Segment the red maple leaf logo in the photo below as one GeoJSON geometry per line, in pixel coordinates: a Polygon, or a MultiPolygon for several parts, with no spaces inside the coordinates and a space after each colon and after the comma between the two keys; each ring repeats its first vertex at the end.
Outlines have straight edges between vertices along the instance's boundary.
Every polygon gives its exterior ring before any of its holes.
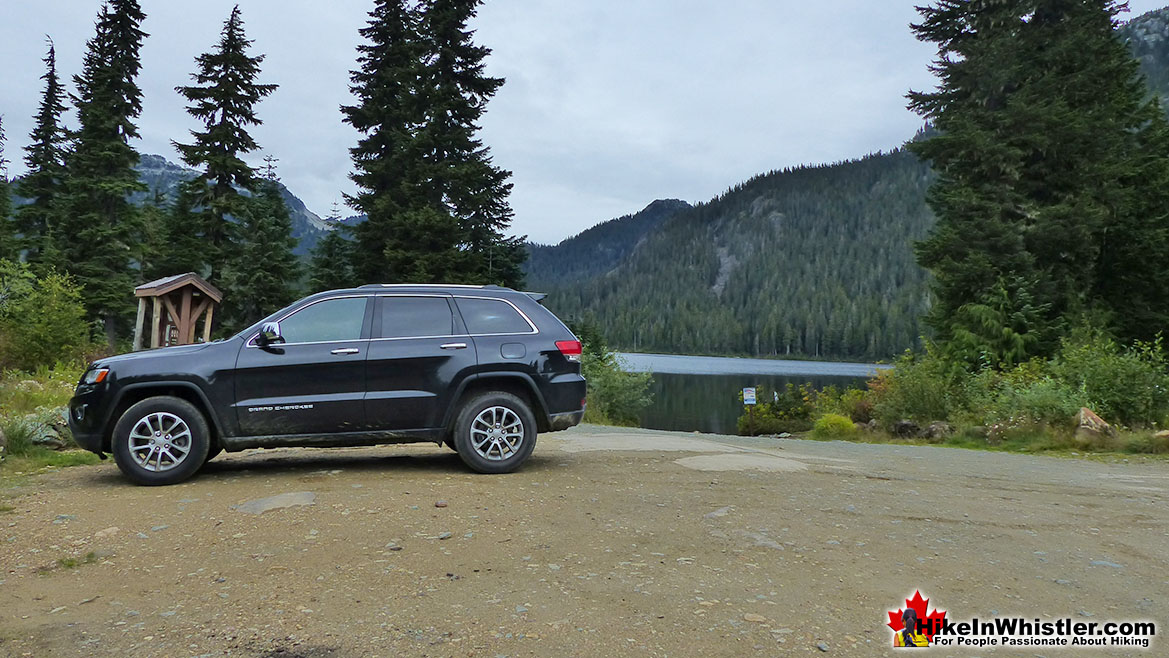
{"type": "MultiPolygon", "coordinates": [[[[905,601],[907,606],[915,611],[918,619],[921,623],[921,632],[931,643],[936,632],[945,620],[946,612],[935,610],[927,615],[927,610],[929,603],[929,599],[925,599],[921,596],[920,591],[916,591],[914,597],[905,601]]],[[[888,626],[896,633],[904,629],[903,616],[905,608],[887,612],[889,619],[888,626]]]]}

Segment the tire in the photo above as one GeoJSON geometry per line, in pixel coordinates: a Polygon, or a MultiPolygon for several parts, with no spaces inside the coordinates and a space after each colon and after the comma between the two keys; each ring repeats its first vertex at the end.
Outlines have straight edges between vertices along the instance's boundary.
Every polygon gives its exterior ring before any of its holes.
{"type": "Polygon", "coordinates": [[[224,451],[223,447],[216,441],[209,449],[207,455],[202,463],[205,465],[213,459],[224,451]]]}
{"type": "Polygon", "coordinates": [[[536,425],[535,418],[527,403],[511,393],[492,392],[477,395],[467,400],[456,418],[453,430],[455,448],[463,462],[470,468],[478,473],[497,474],[512,472],[521,466],[533,452],[536,441],[536,425]]]}
{"type": "Polygon", "coordinates": [[[165,396],[147,398],[131,406],[121,417],[115,426],[112,438],[112,448],[116,464],[127,478],[140,485],[170,485],[186,480],[201,468],[207,459],[210,451],[210,433],[206,419],[195,406],[180,398],[165,396]]]}

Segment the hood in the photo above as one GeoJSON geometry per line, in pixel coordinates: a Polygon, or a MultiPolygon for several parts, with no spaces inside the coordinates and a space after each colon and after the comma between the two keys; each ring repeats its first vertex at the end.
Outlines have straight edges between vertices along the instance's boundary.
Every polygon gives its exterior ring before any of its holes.
{"type": "Polygon", "coordinates": [[[151,349],[108,357],[96,360],[93,364],[98,367],[111,367],[121,363],[146,359],[157,359],[191,354],[205,350],[215,345],[222,345],[223,342],[206,343],[151,349]]]}

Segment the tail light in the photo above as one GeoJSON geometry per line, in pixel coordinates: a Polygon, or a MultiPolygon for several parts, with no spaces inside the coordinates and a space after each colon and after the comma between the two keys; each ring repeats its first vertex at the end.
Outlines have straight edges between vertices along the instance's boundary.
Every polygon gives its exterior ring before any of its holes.
{"type": "Polygon", "coordinates": [[[557,341],[556,346],[567,360],[580,363],[582,354],[582,345],[580,341],[574,340],[568,341],[557,341]]]}

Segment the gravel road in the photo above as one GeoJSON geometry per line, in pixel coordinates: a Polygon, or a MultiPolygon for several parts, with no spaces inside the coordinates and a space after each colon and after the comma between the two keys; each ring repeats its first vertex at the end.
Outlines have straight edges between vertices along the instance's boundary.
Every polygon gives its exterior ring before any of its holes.
{"type": "MultiPolygon", "coordinates": [[[[0,656],[231,656],[277,658],[338,656],[602,656],[889,655],[892,639],[886,617],[917,590],[954,618],[1014,616],[1169,622],[1169,462],[1115,463],[919,447],[736,438],[585,426],[543,437],[522,471],[504,476],[471,475],[451,451],[432,446],[254,451],[218,457],[197,479],[168,488],[130,486],[110,462],[28,478],[1,490],[0,511],[0,656]]],[[[930,654],[972,656],[978,652],[941,649],[930,654]]],[[[1167,655],[1168,639],[1143,655],[1167,655]]],[[[1131,649],[1112,649],[1108,655],[1142,655],[1131,649]]]]}

